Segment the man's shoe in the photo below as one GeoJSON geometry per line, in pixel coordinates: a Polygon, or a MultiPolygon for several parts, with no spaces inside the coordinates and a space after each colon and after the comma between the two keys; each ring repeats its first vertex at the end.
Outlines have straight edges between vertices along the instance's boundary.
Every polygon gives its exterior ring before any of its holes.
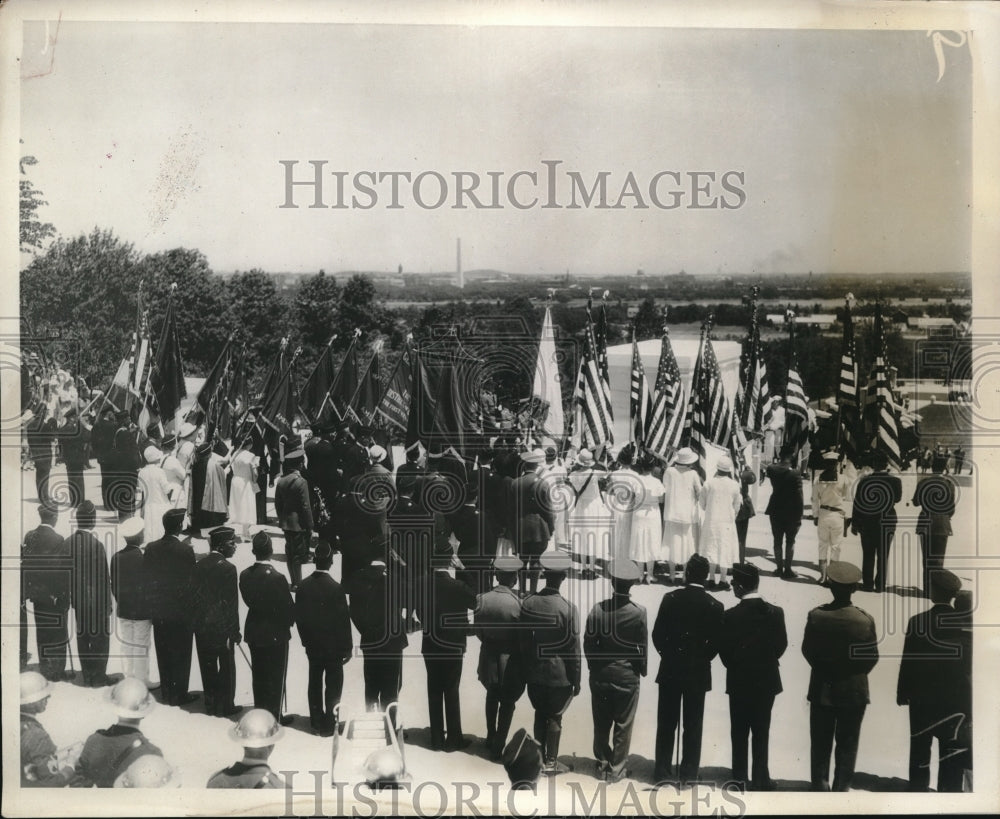
{"type": "Polygon", "coordinates": [[[287,727],[294,723],[294,717],[290,715],[286,715],[281,717],[279,721],[280,725],[287,727]]]}
{"type": "Polygon", "coordinates": [[[566,773],[570,770],[566,765],[557,760],[550,762],[546,762],[543,766],[541,772],[542,775],[554,776],[566,773]]]}
{"type": "Polygon", "coordinates": [[[228,718],[240,713],[243,711],[243,707],[234,705],[235,706],[220,709],[216,709],[216,715],[220,717],[228,718]]]}
{"type": "Polygon", "coordinates": [[[631,771],[627,768],[617,773],[607,772],[605,775],[605,781],[609,784],[614,784],[623,780],[631,776],[631,771]]]}
{"type": "Polygon", "coordinates": [[[98,688],[112,686],[116,684],[119,681],[106,674],[91,678],[88,684],[91,687],[98,688]]]}
{"type": "Polygon", "coordinates": [[[454,740],[448,740],[445,744],[445,750],[450,752],[463,750],[467,748],[471,745],[471,741],[463,736],[454,740]]]}
{"type": "Polygon", "coordinates": [[[190,692],[176,698],[174,705],[183,706],[192,703],[198,699],[198,694],[190,692]]]}
{"type": "Polygon", "coordinates": [[[772,792],[777,790],[777,784],[774,780],[768,779],[758,782],[751,782],[748,789],[752,791],[763,792],[772,792]]]}

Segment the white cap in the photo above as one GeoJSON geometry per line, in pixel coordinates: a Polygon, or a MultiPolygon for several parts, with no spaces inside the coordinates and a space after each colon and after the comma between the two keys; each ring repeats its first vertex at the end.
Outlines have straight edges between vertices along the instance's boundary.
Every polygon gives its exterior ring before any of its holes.
{"type": "Polygon", "coordinates": [[[144,531],[145,525],[144,521],[141,517],[133,516],[122,522],[119,526],[119,532],[126,540],[137,537],[142,535],[144,531]]]}
{"type": "Polygon", "coordinates": [[[379,463],[386,458],[387,452],[385,448],[377,444],[375,444],[369,448],[368,453],[373,463],[379,463]]]}
{"type": "Polygon", "coordinates": [[[162,454],[158,448],[152,445],[148,445],[143,452],[143,456],[146,462],[151,464],[157,462],[160,458],[162,454]]]}

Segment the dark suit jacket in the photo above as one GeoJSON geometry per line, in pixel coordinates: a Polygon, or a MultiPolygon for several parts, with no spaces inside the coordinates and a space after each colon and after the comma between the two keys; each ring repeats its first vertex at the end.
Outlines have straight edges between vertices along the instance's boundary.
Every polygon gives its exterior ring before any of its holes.
{"type": "Polygon", "coordinates": [[[726,690],[728,694],[741,696],[764,695],[776,695],[782,691],[779,669],[779,659],[787,648],[787,636],[783,609],[757,597],[742,600],[724,613],[722,629],[719,642],[719,655],[727,669],[726,690]]]}
{"type": "Polygon", "coordinates": [[[878,662],[877,637],[873,618],[861,609],[849,603],[841,604],[835,602],[812,609],[808,614],[801,651],[812,668],[808,692],[808,701],[828,706],[858,706],[869,702],[868,674],[878,662]]]}
{"type": "Polygon", "coordinates": [[[248,608],[244,631],[245,638],[248,644],[265,645],[288,641],[290,637],[290,628],[294,622],[293,603],[287,579],[267,562],[261,562],[249,567],[240,574],[239,583],[240,592],[248,608]]]}
{"type": "Polygon", "coordinates": [[[134,427],[120,427],[116,432],[114,438],[114,467],[126,473],[137,472],[144,462],[136,438],[136,431],[134,427]]]}
{"type": "Polygon", "coordinates": [[[294,606],[295,620],[301,641],[308,655],[341,658],[350,657],[353,647],[353,638],[346,594],[340,584],[325,571],[317,570],[300,583],[294,606]]]}
{"type": "Polygon", "coordinates": [[[194,572],[196,561],[193,548],[172,535],[165,536],[148,544],[145,550],[145,565],[147,585],[147,596],[151,619],[169,621],[190,621],[190,610],[194,572]]]}
{"type": "Polygon", "coordinates": [[[576,607],[557,591],[546,588],[537,594],[528,597],[522,602],[521,654],[526,682],[554,687],[576,686],[580,684],[582,659],[581,652],[579,615],[576,607]]]}
{"type": "Polygon", "coordinates": [[[464,583],[451,577],[446,570],[434,570],[430,577],[429,595],[421,615],[423,628],[422,653],[426,656],[445,654],[464,654],[470,627],[467,616],[468,611],[475,608],[476,597],[473,591],[464,583]]]}
{"type": "Polygon", "coordinates": [[[507,586],[497,585],[493,589],[478,596],[473,620],[475,633],[481,641],[478,669],[479,680],[486,686],[501,684],[511,657],[517,656],[519,640],[518,624],[521,616],[521,602],[517,593],[507,586]]]}
{"type": "Polygon", "coordinates": [[[337,483],[338,477],[335,469],[333,444],[326,438],[322,436],[313,436],[305,442],[304,447],[307,462],[305,476],[310,484],[321,489],[332,500],[332,493],[337,483]]]}
{"type": "Polygon", "coordinates": [[[390,576],[384,565],[371,565],[360,570],[354,575],[345,591],[350,595],[350,613],[351,619],[359,631],[361,650],[373,652],[401,652],[408,644],[405,625],[402,614],[403,604],[403,595],[398,577],[394,574],[390,576]]]}
{"type": "Polygon", "coordinates": [[[647,670],[648,635],[646,608],[635,603],[626,595],[616,595],[595,605],[588,616],[583,645],[588,662],[591,682],[615,683],[621,685],[638,685],[640,676],[646,676],[647,670]]]}
{"type": "Polygon", "coordinates": [[[459,542],[457,553],[461,557],[478,557],[482,555],[481,546],[481,528],[483,521],[478,509],[475,505],[466,504],[449,517],[451,531],[459,542]]]}
{"type": "Polygon", "coordinates": [[[765,514],[791,520],[802,519],[804,505],[802,478],[798,470],[778,464],[773,464],[767,467],[766,474],[772,485],[772,493],[765,510],[765,514]]]}
{"type": "Polygon", "coordinates": [[[149,620],[150,616],[146,598],[146,580],[144,564],[145,557],[138,545],[131,544],[125,546],[112,556],[110,569],[113,594],[117,602],[117,618],[132,620],[149,620]]]}
{"type": "Polygon", "coordinates": [[[952,535],[950,522],[955,510],[955,483],[948,477],[941,474],[934,474],[918,480],[911,503],[920,508],[917,524],[917,532],[933,535],[952,535]]]}
{"type": "Polygon", "coordinates": [[[548,541],[554,526],[554,513],[549,504],[545,502],[545,489],[537,473],[529,472],[512,481],[511,490],[517,517],[515,542],[519,545],[526,543],[543,543],[548,541]]]}
{"type": "Polygon", "coordinates": [[[426,470],[415,463],[409,462],[405,462],[398,467],[396,472],[395,479],[397,488],[400,493],[408,492],[416,487],[419,479],[426,474],[426,470]]]}
{"type": "Polygon", "coordinates": [[[903,704],[936,705],[966,714],[971,713],[971,657],[972,649],[970,632],[962,628],[962,618],[950,605],[936,604],[932,608],[911,617],[907,626],[897,688],[897,701],[903,704]]]}
{"type": "Polygon", "coordinates": [[[52,528],[46,525],[41,525],[26,534],[22,554],[24,598],[67,609],[70,605],[72,564],[67,541],[52,528]]]}
{"type": "Polygon", "coordinates": [[[274,501],[279,527],[285,531],[304,531],[313,529],[313,522],[308,483],[299,472],[296,470],[278,479],[275,489],[274,501]]]}
{"type": "Polygon", "coordinates": [[[89,445],[92,433],[77,420],[70,420],[62,427],[57,430],[57,437],[64,461],[68,469],[83,470],[89,456],[89,445]]]}
{"type": "Polygon", "coordinates": [[[192,573],[192,610],[194,630],[200,635],[220,641],[230,638],[237,639],[240,635],[238,612],[238,585],[236,568],[219,553],[212,551],[196,564],[192,573]]]}
{"type": "Polygon", "coordinates": [[[26,429],[26,436],[31,458],[35,460],[51,459],[52,455],[51,446],[56,428],[56,423],[54,418],[43,419],[36,417],[29,422],[26,429]]]}
{"type": "Polygon", "coordinates": [[[895,526],[897,519],[895,505],[901,501],[902,493],[902,484],[899,477],[885,472],[878,472],[863,476],[856,485],[852,513],[852,529],[857,532],[864,530],[879,530],[885,525],[895,526]]]}
{"type": "Polygon", "coordinates": [[[96,632],[107,628],[107,620],[111,612],[111,588],[109,566],[104,546],[91,531],[77,530],[67,540],[73,565],[72,588],[72,598],[78,630],[96,632]]]}
{"type": "Polygon", "coordinates": [[[684,686],[706,691],[711,690],[711,661],[717,655],[724,610],[722,603],[697,586],[689,585],[663,596],[652,633],[653,644],[661,657],[656,683],[676,682],[684,686]]]}
{"type": "Polygon", "coordinates": [[[112,421],[98,420],[94,425],[91,431],[91,449],[98,462],[102,464],[108,463],[113,457],[114,438],[116,427],[112,421]]]}

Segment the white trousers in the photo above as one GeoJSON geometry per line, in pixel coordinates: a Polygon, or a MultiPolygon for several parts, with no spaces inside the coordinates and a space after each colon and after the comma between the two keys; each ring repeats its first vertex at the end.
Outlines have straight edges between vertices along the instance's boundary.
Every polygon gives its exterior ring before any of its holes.
{"type": "Polygon", "coordinates": [[[150,662],[149,657],[151,629],[152,625],[150,620],[133,620],[118,618],[118,636],[121,644],[122,666],[124,675],[139,678],[148,686],[149,682],[149,670],[150,662]]]}

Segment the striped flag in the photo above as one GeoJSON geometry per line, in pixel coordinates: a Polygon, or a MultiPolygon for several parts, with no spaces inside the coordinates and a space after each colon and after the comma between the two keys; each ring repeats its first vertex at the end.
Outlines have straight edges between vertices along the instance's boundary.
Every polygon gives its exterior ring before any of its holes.
{"type": "MultiPolygon", "coordinates": [[[[600,311],[594,332],[597,358],[602,388],[607,404],[609,423],[612,419],[612,410],[611,393],[608,358],[607,353],[608,323],[606,306],[603,302],[600,311]]],[[[605,291],[605,298],[608,292],[605,291]]]]}
{"type": "Polygon", "coordinates": [[[696,363],[689,408],[690,422],[690,446],[699,456],[698,469],[704,478],[707,446],[712,444],[730,452],[736,460],[740,460],[739,443],[734,434],[733,415],[723,387],[721,369],[710,338],[707,323],[703,328],[699,356],[696,363]]]}
{"type": "Polygon", "coordinates": [[[757,297],[760,288],[754,287],[750,327],[742,348],[737,394],[734,403],[734,410],[740,427],[748,433],[763,433],[769,426],[773,415],[769,390],[767,370],[762,353],[759,328],[757,297]]]}
{"type": "Polygon", "coordinates": [[[845,299],[845,312],[841,364],[837,395],[839,432],[841,449],[851,459],[859,452],[858,439],[859,413],[860,409],[858,393],[859,376],[854,335],[853,320],[851,315],[850,299],[845,299]]]}
{"type": "Polygon", "coordinates": [[[794,328],[793,315],[786,318],[789,325],[789,365],[786,384],[785,405],[785,425],[784,442],[786,447],[792,446],[796,454],[805,443],[808,435],[808,399],[805,393],[801,376],[798,370],[797,357],[794,344],[794,328]]]}
{"type": "Polygon", "coordinates": [[[633,329],[631,374],[630,379],[630,417],[629,440],[635,444],[637,448],[646,448],[647,434],[652,414],[652,399],[633,329]]]}
{"type": "Polygon", "coordinates": [[[574,432],[574,440],[577,446],[589,448],[596,453],[601,446],[613,444],[611,407],[609,396],[605,393],[601,376],[594,325],[588,313],[583,352],[573,399],[576,410],[577,421],[574,432]]]}
{"type": "Polygon", "coordinates": [[[874,438],[872,448],[886,455],[890,464],[899,469],[901,463],[899,437],[899,424],[894,400],[888,378],[889,367],[884,326],[881,309],[881,305],[877,303],[875,308],[874,329],[875,358],[869,377],[867,391],[867,402],[874,438]]]}
{"type": "Polygon", "coordinates": [[[661,343],[661,351],[656,379],[653,390],[653,402],[647,436],[647,449],[665,459],[671,450],[679,449],[683,430],[686,404],[685,393],[678,364],[668,335],[665,331],[661,343]]]}

